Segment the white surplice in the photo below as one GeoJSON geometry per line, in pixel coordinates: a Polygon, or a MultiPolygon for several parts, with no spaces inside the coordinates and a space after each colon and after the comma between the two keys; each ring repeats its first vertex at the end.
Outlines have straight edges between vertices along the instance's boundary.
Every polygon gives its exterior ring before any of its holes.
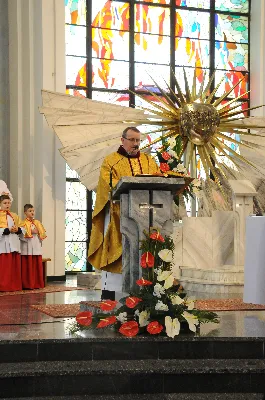
{"type": "MultiPolygon", "coordinates": [[[[0,228],[0,254],[6,253],[17,252],[21,252],[20,240],[19,239],[23,238],[25,233],[25,229],[21,228],[22,232],[21,234],[11,233],[8,235],[3,235],[4,229],[6,228],[0,228]]],[[[14,222],[12,217],[9,215],[7,215],[7,221],[9,230],[10,229],[14,226],[14,222]]]]}
{"type": "MultiPolygon", "coordinates": [[[[38,234],[32,232],[32,238],[24,238],[26,237],[21,238],[21,255],[42,255],[42,242],[39,237],[38,234]]],[[[31,231],[33,231],[36,227],[32,223],[31,227],[31,231]]]]}

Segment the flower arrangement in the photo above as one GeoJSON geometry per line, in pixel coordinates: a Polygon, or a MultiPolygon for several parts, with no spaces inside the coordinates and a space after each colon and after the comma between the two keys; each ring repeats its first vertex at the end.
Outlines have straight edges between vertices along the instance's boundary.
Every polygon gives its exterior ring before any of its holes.
{"type": "MultiPolygon", "coordinates": [[[[187,171],[186,167],[182,164],[181,158],[183,154],[183,142],[180,137],[175,137],[168,140],[166,139],[162,140],[162,146],[156,151],[156,155],[159,161],[160,165],[160,170],[165,174],[176,176],[187,176],[187,171]]],[[[194,200],[194,196],[200,197],[202,188],[201,185],[201,181],[198,179],[193,179],[191,183],[187,182],[187,185],[185,185],[184,189],[181,193],[177,193],[173,198],[176,205],[179,205],[179,194],[183,194],[187,201],[190,195],[194,200]]]]}
{"type": "Polygon", "coordinates": [[[151,335],[166,334],[168,337],[173,338],[180,333],[182,326],[188,327],[190,331],[196,332],[201,324],[209,322],[218,323],[218,317],[215,313],[196,309],[194,299],[187,297],[182,287],[173,275],[172,266],[174,245],[171,237],[163,237],[157,229],[153,229],[149,232],[145,232],[145,239],[141,243],[142,256],[141,254],[140,264],[142,268],[142,278],[136,281],[138,289],[119,301],[122,305],[117,309],[116,308],[118,301],[104,300],[99,304],[99,312],[93,313],[89,311],[80,312],[76,317],[76,321],[70,328],[71,333],[84,330],[92,327],[96,329],[104,328],[110,326],[115,326],[119,333],[130,338],[140,333],[146,333],[151,335]]]}

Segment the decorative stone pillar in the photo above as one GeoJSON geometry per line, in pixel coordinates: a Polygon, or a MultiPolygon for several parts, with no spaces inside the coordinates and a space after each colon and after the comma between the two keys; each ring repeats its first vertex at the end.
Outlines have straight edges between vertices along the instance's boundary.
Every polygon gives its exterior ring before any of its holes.
{"type": "Polygon", "coordinates": [[[47,124],[44,118],[39,112],[38,108],[41,104],[41,88],[65,93],[65,35],[64,0],[8,0],[9,49],[10,128],[10,189],[14,197],[13,209],[23,216],[23,204],[32,203],[36,209],[36,218],[41,220],[47,230],[48,237],[44,242],[43,255],[52,259],[48,266],[48,276],[65,277],[64,258],[64,244],[65,196],[65,163],[59,153],[58,149],[60,145],[58,140],[47,124]]]}
{"type": "Polygon", "coordinates": [[[235,266],[242,266],[243,268],[244,263],[245,253],[246,217],[253,214],[253,198],[256,194],[256,191],[252,183],[246,180],[229,180],[229,182],[233,192],[233,210],[235,215],[234,236],[234,258],[235,266]]]}

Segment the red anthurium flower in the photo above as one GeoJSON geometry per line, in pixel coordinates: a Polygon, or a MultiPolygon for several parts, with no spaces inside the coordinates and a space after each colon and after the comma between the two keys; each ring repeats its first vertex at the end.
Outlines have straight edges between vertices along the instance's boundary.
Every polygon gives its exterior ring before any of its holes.
{"type": "Polygon", "coordinates": [[[168,164],[166,163],[160,163],[160,169],[162,172],[166,172],[170,170],[170,168],[168,164]]]}
{"type": "Polygon", "coordinates": [[[168,152],[164,152],[163,151],[162,156],[164,160],[169,160],[171,157],[168,152]]]}
{"type": "Polygon", "coordinates": [[[122,324],[119,330],[120,333],[125,336],[130,337],[136,336],[139,331],[139,327],[137,322],[135,321],[130,321],[122,324]]]}
{"type": "Polygon", "coordinates": [[[142,301],[143,300],[137,297],[128,297],[127,299],[126,297],[126,301],[125,303],[128,308],[134,308],[138,303],[142,301]]]}
{"type": "Polygon", "coordinates": [[[154,266],[154,256],[149,252],[144,252],[146,253],[142,254],[141,259],[141,266],[144,268],[150,267],[149,268],[155,267],[154,266]]]}
{"type": "Polygon", "coordinates": [[[118,303],[117,301],[107,300],[103,300],[105,301],[102,301],[100,305],[100,309],[103,311],[109,311],[113,310],[118,303]]]}
{"type": "Polygon", "coordinates": [[[158,232],[156,233],[152,233],[150,236],[151,239],[156,240],[161,242],[165,242],[165,241],[162,235],[161,236],[158,232]]]}
{"type": "Polygon", "coordinates": [[[152,285],[153,283],[153,282],[146,280],[142,278],[141,279],[136,281],[136,284],[139,286],[145,286],[152,285]]]}
{"type": "Polygon", "coordinates": [[[109,316],[111,317],[107,317],[103,319],[101,319],[97,326],[97,328],[103,328],[113,324],[117,321],[116,316],[109,316]]]}
{"type": "Polygon", "coordinates": [[[76,319],[77,323],[84,326],[89,326],[92,322],[92,312],[88,311],[84,311],[77,314],[76,319]]]}
{"type": "Polygon", "coordinates": [[[151,334],[158,334],[163,330],[163,326],[157,321],[152,321],[154,322],[150,322],[147,327],[147,331],[151,334]]]}

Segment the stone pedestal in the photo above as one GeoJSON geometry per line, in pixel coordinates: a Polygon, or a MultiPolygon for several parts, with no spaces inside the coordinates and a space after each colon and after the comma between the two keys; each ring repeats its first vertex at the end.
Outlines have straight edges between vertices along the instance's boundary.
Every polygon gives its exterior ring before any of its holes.
{"type": "Polygon", "coordinates": [[[246,216],[247,217],[253,213],[253,198],[256,194],[256,190],[251,182],[246,180],[229,180],[229,183],[232,189],[233,193],[233,208],[235,221],[234,230],[234,251],[235,265],[243,268],[244,264],[245,252],[246,220],[246,216]]]}
{"type": "Polygon", "coordinates": [[[182,261],[180,269],[180,280],[186,290],[192,291],[212,293],[243,293],[244,283],[244,270],[245,238],[245,225],[246,217],[253,213],[253,198],[256,193],[254,188],[250,181],[243,180],[231,181],[229,183],[233,192],[233,211],[214,211],[210,217],[183,218],[182,261]]]}
{"type": "Polygon", "coordinates": [[[123,252],[122,256],[123,272],[123,292],[127,292],[138,289],[136,282],[142,275],[142,269],[140,266],[140,251],[139,247],[141,240],[145,239],[144,231],[149,232],[151,227],[157,228],[163,235],[171,235],[173,230],[172,217],[172,211],[173,193],[185,184],[184,178],[143,177],[125,177],[120,180],[113,193],[113,199],[120,199],[121,203],[121,231],[123,239],[123,252]]]}

